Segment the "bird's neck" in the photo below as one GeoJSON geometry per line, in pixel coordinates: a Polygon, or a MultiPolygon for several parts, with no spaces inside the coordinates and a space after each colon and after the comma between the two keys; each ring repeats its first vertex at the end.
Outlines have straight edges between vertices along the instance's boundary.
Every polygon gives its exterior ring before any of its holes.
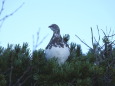
{"type": "Polygon", "coordinates": [[[54,31],[53,36],[58,37],[60,37],[60,35],[61,37],[60,32],[55,32],[54,31]]]}

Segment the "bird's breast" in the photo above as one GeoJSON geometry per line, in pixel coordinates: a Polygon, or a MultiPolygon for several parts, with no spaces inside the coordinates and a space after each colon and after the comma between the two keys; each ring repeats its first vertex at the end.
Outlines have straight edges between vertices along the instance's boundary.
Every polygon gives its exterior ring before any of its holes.
{"type": "Polygon", "coordinates": [[[47,59],[54,58],[52,57],[58,58],[59,62],[64,63],[67,59],[70,54],[69,48],[64,45],[64,47],[58,47],[52,46],[52,48],[51,49],[47,49],[45,50],[45,54],[47,59]]]}

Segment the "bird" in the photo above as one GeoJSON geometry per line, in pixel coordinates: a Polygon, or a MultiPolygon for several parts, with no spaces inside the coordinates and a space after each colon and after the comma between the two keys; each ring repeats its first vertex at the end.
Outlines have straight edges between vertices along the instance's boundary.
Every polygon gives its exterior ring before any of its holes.
{"type": "Polygon", "coordinates": [[[59,64],[63,64],[68,58],[70,54],[69,48],[69,44],[68,46],[67,42],[65,42],[61,36],[60,31],[60,29],[58,25],[57,24],[53,24],[48,27],[53,31],[53,35],[48,45],[46,46],[45,51],[45,56],[47,59],[56,58],[59,64]]]}

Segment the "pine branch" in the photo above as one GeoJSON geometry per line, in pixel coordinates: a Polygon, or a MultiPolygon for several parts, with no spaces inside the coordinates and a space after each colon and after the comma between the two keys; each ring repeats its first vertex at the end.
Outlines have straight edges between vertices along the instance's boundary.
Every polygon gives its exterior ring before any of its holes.
{"type": "Polygon", "coordinates": [[[28,75],[21,84],[20,82],[19,85],[20,86],[22,86],[31,76],[32,78],[32,75],[28,75]]]}
{"type": "MultiPolygon", "coordinates": [[[[23,76],[20,76],[20,77],[17,81],[13,86],[16,86],[21,83],[19,82],[21,81],[26,74],[30,71],[32,67],[29,67],[25,70],[27,71],[23,71],[25,72],[21,75],[23,76]]],[[[30,76],[28,76],[22,83],[23,84],[30,76]]],[[[20,86],[21,86],[22,85],[20,85],[20,86]]]]}

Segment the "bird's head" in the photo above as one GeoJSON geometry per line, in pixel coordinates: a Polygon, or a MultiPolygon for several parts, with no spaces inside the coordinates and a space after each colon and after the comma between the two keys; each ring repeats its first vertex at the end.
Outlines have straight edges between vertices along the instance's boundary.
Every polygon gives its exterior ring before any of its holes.
{"type": "Polygon", "coordinates": [[[57,26],[59,25],[53,24],[48,27],[55,33],[60,33],[60,28],[57,26]]]}

